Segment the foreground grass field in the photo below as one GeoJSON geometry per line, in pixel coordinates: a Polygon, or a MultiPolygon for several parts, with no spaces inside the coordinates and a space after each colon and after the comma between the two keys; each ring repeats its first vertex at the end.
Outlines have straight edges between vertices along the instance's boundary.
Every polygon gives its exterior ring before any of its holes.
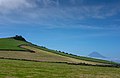
{"type": "Polygon", "coordinates": [[[0,59],[0,78],[120,78],[120,68],[116,68],[104,67],[86,66],[74,65],[63,64],[57,63],[50,63],[36,62],[24,61],[10,60],[6,60],[0,59]]]}

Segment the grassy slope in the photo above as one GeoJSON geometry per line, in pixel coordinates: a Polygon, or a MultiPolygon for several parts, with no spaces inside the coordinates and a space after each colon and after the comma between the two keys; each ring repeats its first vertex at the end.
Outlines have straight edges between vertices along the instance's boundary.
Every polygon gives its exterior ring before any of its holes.
{"type": "Polygon", "coordinates": [[[116,68],[102,67],[87,66],[71,65],[64,64],[52,63],[46,63],[36,62],[24,61],[8,60],[0,60],[0,78],[120,78],[120,68],[116,68]]]}
{"type": "Polygon", "coordinates": [[[18,45],[25,44],[29,44],[27,42],[16,40],[12,38],[0,38],[0,50],[26,50],[17,46],[20,46],[18,45]]]}
{"type": "Polygon", "coordinates": [[[45,48],[33,45],[31,46],[33,47],[27,46],[22,46],[24,47],[22,48],[18,47],[18,46],[24,44],[28,44],[26,45],[31,44],[23,41],[16,40],[12,38],[3,38],[1,39],[0,40],[0,50],[24,50],[26,49],[22,49],[24,48],[31,49],[29,50],[33,50],[37,53],[33,53],[18,51],[0,51],[0,57],[14,58],[23,59],[38,60],[45,61],[49,61],[60,62],[58,61],[63,62],[78,62],[76,63],[81,62],[83,62],[91,64],[97,64],[106,63],[110,63],[107,61],[101,60],[89,58],[84,57],[76,56],[71,55],[60,52],[59,52],[45,48]],[[40,49],[37,49],[38,48],[40,49]]]}
{"type": "Polygon", "coordinates": [[[64,56],[73,58],[81,60],[89,61],[94,62],[104,63],[109,64],[117,64],[114,62],[105,60],[92,58],[88,57],[80,56],[75,55],[66,53],[64,52],[53,50],[47,48],[42,46],[38,46],[33,44],[31,46],[45,51],[57,54],[64,56]]]}
{"type": "Polygon", "coordinates": [[[40,61],[53,62],[63,62],[78,63],[82,63],[80,62],[84,63],[93,64],[93,65],[98,64],[103,64],[101,63],[93,62],[81,60],[77,59],[64,56],[49,52],[38,49],[28,46],[24,46],[24,48],[27,48],[35,51],[35,53],[26,52],[16,51],[0,51],[0,57],[12,58],[21,59],[36,60],[40,61]]]}
{"type": "Polygon", "coordinates": [[[101,63],[91,62],[90,62],[82,60],[72,58],[68,57],[53,53],[42,50],[28,46],[23,46],[24,47],[22,48],[21,48],[17,46],[24,44],[27,44],[28,45],[29,43],[22,41],[16,40],[12,38],[2,38],[4,39],[0,39],[0,49],[3,50],[26,50],[24,49],[23,48],[29,49],[35,51],[35,53],[26,52],[18,51],[0,51],[0,57],[11,58],[21,59],[36,60],[42,61],[57,62],[73,62],[78,63],[82,62],[82,63],[86,62],[84,63],[95,64],[99,64],[101,63]]]}

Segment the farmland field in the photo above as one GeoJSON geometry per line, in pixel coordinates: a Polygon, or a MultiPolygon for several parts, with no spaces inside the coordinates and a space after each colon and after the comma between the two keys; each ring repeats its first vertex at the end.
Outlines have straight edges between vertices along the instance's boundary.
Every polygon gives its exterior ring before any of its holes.
{"type": "Polygon", "coordinates": [[[10,60],[0,59],[0,78],[120,78],[120,68],[116,68],[104,67],[86,66],[72,65],[71,65],[56,63],[50,63],[38,62],[22,61],[14,60],[10,60]]]}
{"type": "Polygon", "coordinates": [[[39,46],[37,46],[33,44],[26,41],[24,41],[13,39],[16,37],[13,37],[9,38],[0,38],[0,58],[7,58],[20,59],[35,60],[39,61],[54,62],[63,62],[78,63],[83,63],[95,65],[98,64],[102,65],[105,64],[111,64],[111,62],[103,60],[99,60],[97,59],[84,57],[78,56],[76,56],[68,54],[53,50],[50,50],[50,49],[39,46]],[[34,51],[34,53],[29,52],[31,51],[34,51]]]}
{"type": "Polygon", "coordinates": [[[77,59],[64,56],[49,52],[38,49],[28,46],[24,46],[24,48],[25,48],[35,51],[35,53],[26,52],[18,51],[0,51],[0,57],[12,58],[21,59],[36,60],[40,61],[55,62],[71,62],[74,63],[72,62],[76,63],[80,63],[83,62],[81,63],[95,64],[93,65],[98,64],[103,64],[101,63],[93,62],[81,60],[77,59]]]}
{"type": "Polygon", "coordinates": [[[0,78],[120,78],[120,68],[110,67],[98,67],[100,64],[101,66],[108,65],[114,65],[114,61],[113,63],[105,60],[96,59],[92,58],[77,56],[70,54],[57,51],[46,48],[39,46],[33,44],[25,41],[16,40],[12,38],[3,38],[1,39],[0,40],[0,78]],[[85,64],[93,65],[95,66],[84,66],[86,65],[85,64]],[[75,65],[76,64],[81,64],[79,63],[83,64],[85,65],[75,65]],[[31,52],[32,51],[34,52],[31,52]]]}

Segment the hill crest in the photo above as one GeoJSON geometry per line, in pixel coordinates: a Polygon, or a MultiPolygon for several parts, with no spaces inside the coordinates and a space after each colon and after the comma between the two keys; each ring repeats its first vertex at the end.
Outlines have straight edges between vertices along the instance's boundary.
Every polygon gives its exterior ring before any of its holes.
{"type": "Polygon", "coordinates": [[[13,37],[10,37],[16,40],[25,41],[26,43],[26,39],[20,35],[17,35],[13,37]]]}

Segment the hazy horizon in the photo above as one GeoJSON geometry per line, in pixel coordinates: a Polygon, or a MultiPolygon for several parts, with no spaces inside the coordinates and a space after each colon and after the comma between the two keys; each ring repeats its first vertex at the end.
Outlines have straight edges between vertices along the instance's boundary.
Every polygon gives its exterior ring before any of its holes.
{"type": "Polygon", "coordinates": [[[47,47],[51,49],[59,50],[74,54],[86,56],[92,52],[98,52],[103,55],[107,57],[113,57],[120,58],[120,10],[119,6],[120,4],[120,0],[0,0],[0,38],[4,37],[8,37],[17,35],[21,35],[27,39],[29,41],[35,44],[40,45],[47,47]]]}

